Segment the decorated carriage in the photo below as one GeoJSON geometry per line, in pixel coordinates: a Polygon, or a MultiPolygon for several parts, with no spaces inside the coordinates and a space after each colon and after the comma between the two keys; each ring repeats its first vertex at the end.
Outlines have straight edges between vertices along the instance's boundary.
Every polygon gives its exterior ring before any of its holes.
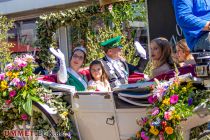
{"type": "MultiPolygon", "coordinates": [[[[32,74],[33,57],[27,56],[20,58],[16,58],[15,61],[6,67],[7,71],[0,76],[1,84],[1,113],[0,117],[1,123],[1,139],[70,139],[99,140],[138,139],[162,138],[167,139],[180,139],[179,135],[181,129],[184,135],[184,139],[189,139],[190,129],[210,121],[209,111],[205,111],[203,119],[196,115],[192,115],[194,107],[200,103],[203,98],[209,99],[209,66],[206,62],[210,57],[203,55],[197,58],[200,62],[195,66],[189,66],[177,69],[176,71],[170,71],[157,77],[148,81],[142,81],[143,75],[136,73],[129,77],[130,84],[118,86],[111,92],[88,91],[82,92],[75,92],[75,87],[56,83],[55,76],[50,75],[40,78],[38,84],[37,77],[32,74]],[[165,80],[164,83],[159,81],[165,80]],[[156,126],[155,128],[150,126],[156,126]]],[[[88,74],[88,70],[82,72],[88,74]]],[[[207,108],[210,102],[207,101],[207,108]]]]}

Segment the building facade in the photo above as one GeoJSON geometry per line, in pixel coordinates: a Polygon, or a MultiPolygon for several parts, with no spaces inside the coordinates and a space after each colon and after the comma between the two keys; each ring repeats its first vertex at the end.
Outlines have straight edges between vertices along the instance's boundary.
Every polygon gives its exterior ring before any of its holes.
{"type": "MultiPolygon", "coordinates": [[[[88,5],[92,3],[94,1],[88,0],[35,0],[37,1],[31,0],[0,0],[0,14],[6,16],[15,20],[14,24],[14,28],[9,31],[9,36],[8,41],[14,44],[14,49],[13,47],[11,51],[20,53],[25,52],[30,52],[36,50],[32,47],[36,46],[36,22],[39,16],[43,14],[46,14],[51,12],[55,12],[61,10],[73,8],[79,6],[88,5]]],[[[68,46],[67,39],[67,33],[66,28],[63,27],[57,30],[57,37],[59,41],[59,46],[63,46],[62,47],[61,49],[66,50],[67,46],[68,46]]]]}
{"type": "MultiPolygon", "coordinates": [[[[80,6],[89,5],[99,1],[87,0],[35,0],[37,1],[31,0],[0,0],[0,13],[10,18],[11,18],[15,19],[14,27],[13,29],[9,31],[10,36],[7,41],[14,43],[16,45],[13,49],[14,52],[33,52],[34,50],[33,46],[36,46],[36,22],[38,18],[40,15],[62,10],[67,9],[74,8],[80,6]]],[[[57,30],[56,35],[56,39],[57,39],[59,43],[59,47],[66,57],[66,64],[68,64],[68,58],[70,57],[72,49],[73,44],[72,41],[72,27],[68,26],[66,27],[62,27],[57,30]]],[[[140,22],[136,21],[130,23],[133,28],[128,30],[136,30],[136,35],[135,40],[139,40],[146,39],[142,42],[147,42],[147,37],[146,28],[144,24],[140,22]]],[[[128,33],[128,38],[129,36],[129,31],[127,31],[128,33]]]]}

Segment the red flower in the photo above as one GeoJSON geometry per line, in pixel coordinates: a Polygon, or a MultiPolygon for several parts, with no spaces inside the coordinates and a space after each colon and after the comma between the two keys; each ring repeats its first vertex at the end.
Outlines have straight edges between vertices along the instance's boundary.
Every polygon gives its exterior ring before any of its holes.
{"type": "Polygon", "coordinates": [[[9,105],[11,102],[10,98],[9,100],[7,100],[5,101],[6,105],[9,105]]]}
{"type": "Polygon", "coordinates": [[[167,126],[167,122],[166,121],[162,121],[161,123],[162,127],[166,127],[167,126]]]}
{"type": "Polygon", "coordinates": [[[25,120],[29,119],[28,118],[27,114],[21,114],[21,119],[25,121],[25,120]]]}

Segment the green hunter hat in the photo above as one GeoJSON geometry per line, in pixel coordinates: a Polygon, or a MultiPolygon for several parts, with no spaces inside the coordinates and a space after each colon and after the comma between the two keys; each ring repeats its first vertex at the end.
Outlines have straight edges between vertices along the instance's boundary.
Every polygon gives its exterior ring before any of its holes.
{"type": "Polygon", "coordinates": [[[112,38],[100,43],[100,46],[111,49],[112,48],[118,48],[116,47],[122,48],[122,45],[120,44],[121,38],[121,36],[117,36],[117,37],[112,38]]]}

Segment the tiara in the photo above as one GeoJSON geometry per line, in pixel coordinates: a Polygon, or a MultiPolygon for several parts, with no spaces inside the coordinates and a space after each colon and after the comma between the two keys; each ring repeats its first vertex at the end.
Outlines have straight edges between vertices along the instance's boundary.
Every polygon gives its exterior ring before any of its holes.
{"type": "Polygon", "coordinates": [[[72,51],[80,50],[84,52],[86,54],[87,53],[86,48],[82,47],[84,46],[80,46],[73,49],[75,50],[72,51]]]}

